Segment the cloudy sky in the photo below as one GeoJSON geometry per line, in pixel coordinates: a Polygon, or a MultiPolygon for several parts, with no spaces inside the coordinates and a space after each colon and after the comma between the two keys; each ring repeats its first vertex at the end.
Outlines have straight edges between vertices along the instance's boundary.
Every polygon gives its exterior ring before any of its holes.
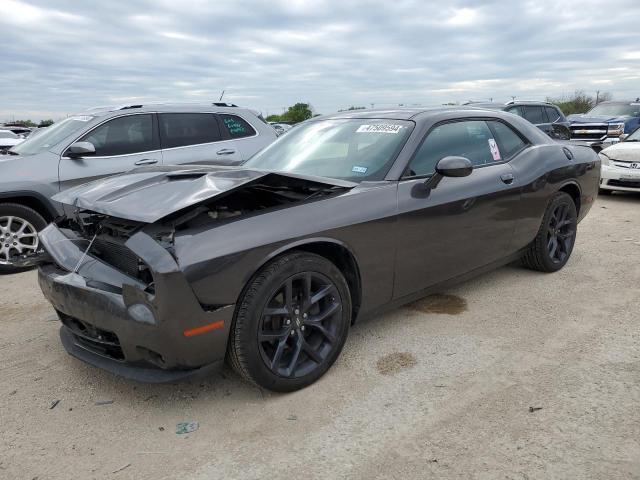
{"type": "Polygon", "coordinates": [[[634,0],[565,2],[554,0],[419,1],[297,0],[242,1],[174,0],[81,1],[59,0],[0,0],[0,29],[3,39],[0,56],[0,120],[14,118],[59,118],[91,106],[151,101],[216,101],[224,88],[226,100],[274,114],[297,101],[309,102],[321,114],[351,106],[434,104],[457,101],[518,98],[537,99],[568,94],[579,88],[594,95],[596,90],[607,91],[620,99],[640,96],[640,1],[634,0]]]}

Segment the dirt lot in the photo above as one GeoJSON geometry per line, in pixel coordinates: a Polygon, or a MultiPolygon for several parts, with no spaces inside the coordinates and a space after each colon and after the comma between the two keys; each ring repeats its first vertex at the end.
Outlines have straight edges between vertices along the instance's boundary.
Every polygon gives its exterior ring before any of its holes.
{"type": "Polygon", "coordinates": [[[60,345],[54,313],[39,293],[34,272],[0,278],[1,333],[0,342],[0,479],[138,479],[291,478],[359,478],[599,479],[640,478],[640,196],[620,195],[599,199],[579,230],[577,247],[565,270],[549,276],[514,267],[504,268],[433,297],[354,327],[341,358],[323,380],[303,391],[287,395],[270,394],[244,384],[229,370],[205,381],[157,386],[137,384],[113,377],[69,357],[60,345]],[[177,422],[199,421],[199,429],[189,435],[176,435],[177,422]]]}

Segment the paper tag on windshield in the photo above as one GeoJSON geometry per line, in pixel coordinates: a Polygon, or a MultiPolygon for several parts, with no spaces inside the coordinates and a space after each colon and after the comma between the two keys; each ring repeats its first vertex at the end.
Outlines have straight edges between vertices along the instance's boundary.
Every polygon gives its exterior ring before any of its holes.
{"type": "Polygon", "coordinates": [[[403,125],[387,124],[376,124],[374,125],[362,125],[355,131],[358,133],[386,133],[397,134],[401,129],[403,125]]]}
{"type": "Polygon", "coordinates": [[[359,173],[364,174],[366,173],[368,169],[367,167],[357,166],[353,166],[352,168],[352,172],[355,173],[359,173]]]}
{"type": "Polygon", "coordinates": [[[500,161],[501,157],[499,149],[497,144],[494,139],[489,139],[488,141],[492,156],[494,161],[500,161]]]}
{"type": "Polygon", "coordinates": [[[86,122],[92,119],[94,117],[90,116],[73,116],[72,119],[73,120],[84,122],[86,122]]]}

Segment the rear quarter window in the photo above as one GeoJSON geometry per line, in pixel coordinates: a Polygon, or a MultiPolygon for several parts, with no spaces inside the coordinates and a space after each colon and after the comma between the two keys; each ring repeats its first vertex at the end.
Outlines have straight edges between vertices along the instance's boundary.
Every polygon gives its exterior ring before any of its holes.
{"type": "Polygon", "coordinates": [[[488,123],[495,134],[495,138],[499,147],[501,154],[502,160],[508,160],[525,147],[526,145],[525,141],[510,127],[499,121],[488,121],[488,123]]]}
{"type": "Polygon", "coordinates": [[[534,124],[540,124],[547,123],[546,116],[542,107],[540,106],[525,106],[525,118],[530,122],[534,124]]]}
{"type": "Polygon", "coordinates": [[[219,116],[222,122],[223,127],[227,132],[230,138],[234,139],[248,137],[256,135],[255,129],[246,121],[242,118],[236,115],[226,114],[220,114],[219,116]]]}
{"type": "Polygon", "coordinates": [[[547,113],[548,120],[551,124],[557,121],[561,118],[561,116],[559,112],[556,108],[552,107],[545,107],[546,115],[547,113]]]}

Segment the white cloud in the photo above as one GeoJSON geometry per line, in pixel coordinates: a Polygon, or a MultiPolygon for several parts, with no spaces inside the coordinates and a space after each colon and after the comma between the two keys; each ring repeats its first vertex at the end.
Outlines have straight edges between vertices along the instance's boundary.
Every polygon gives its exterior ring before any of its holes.
{"type": "Polygon", "coordinates": [[[617,98],[636,98],[640,63],[640,11],[635,0],[617,0],[615,15],[604,0],[584,0],[579,7],[552,0],[532,0],[522,3],[509,0],[453,0],[444,4],[422,0],[366,1],[247,0],[243,2],[192,0],[187,6],[174,0],[144,0],[79,2],[71,0],[1,0],[0,24],[5,40],[0,58],[2,102],[0,118],[42,115],[60,117],[91,106],[130,101],[210,101],[226,90],[225,98],[267,112],[277,112],[298,101],[308,101],[322,114],[353,105],[435,104],[476,99],[510,100],[512,95],[538,99],[569,93],[576,89],[607,89],[617,98]]]}
{"type": "Polygon", "coordinates": [[[458,9],[455,9],[452,16],[448,19],[446,23],[450,25],[457,26],[465,26],[470,25],[474,23],[478,20],[478,14],[476,10],[469,8],[462,8],[458,9]]]}

